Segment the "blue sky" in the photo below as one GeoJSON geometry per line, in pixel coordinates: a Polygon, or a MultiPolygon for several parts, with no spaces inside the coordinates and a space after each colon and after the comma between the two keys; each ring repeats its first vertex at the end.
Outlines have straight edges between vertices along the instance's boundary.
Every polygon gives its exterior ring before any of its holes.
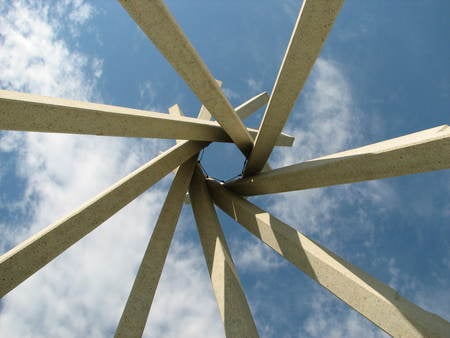
{"type": "MultiPolygon", "coordinates": [[[[284,130],[297,138],[293,148],[278,148],[269,160],[273,168],[449,123],[450,91],[450,46],[448,42],[450,2],[446,1],[346,1],[284,130]]],[[[201,104],[116,1],[55,0],[51,5],[22,0],[1,2],[0,7],[0,88],[164,112],[177,102],[187,116],[196,116],[201,104]]],[[[399,291],[405,297],[450,320],[450,179],[449,170],[398,178],[252,198],[255,203],[399,291]]],[[[0,301],[0,337],[109,337],[115,328],[172,177],[167,177],[0,301]]],[[[64,215],[173,144],[173,141],[11,132],[1,132],[0,137],[0,246],[2,253],[64,215]]],[[[166,1],[170,9],[216,78],[222,80],[224,91],[234,106],[261,92],[271,90],[302,1],[280,1],[198,1],[192,2],[166,1]]],[[[382,332],[246,233],[240,226],[218,211],[261,337],[383,337],[382,332]]],[[[185,205],[146,327],[145,337],[224,337],[222,326],[199,243],[190,207],[185,205]]],[[[233,145],[211,145],[206,149],[201,162],[209,175],[225,180],[240,173],[243,158],[233,145]]],[[[258,128],[263,109],[244,122],[258,128]]]]}

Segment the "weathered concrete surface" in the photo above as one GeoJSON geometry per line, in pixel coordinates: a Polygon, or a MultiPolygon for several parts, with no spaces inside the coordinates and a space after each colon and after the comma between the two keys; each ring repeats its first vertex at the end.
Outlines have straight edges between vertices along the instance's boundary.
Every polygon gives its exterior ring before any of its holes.
{"type": "Polygon", "coordinates": [[[180,166],[174,179],[159,216],[138,271],[131,291],[124,309],[114,337],[132,338],[142,337],[156,289],[159,281],[176,226],[197,159],[197,155],[192,158],[180,166]]]}
{"type": "Polygon", "coordinates": [[[239,338],[246,337],[258,337],[258,335],[254,321],[233,262],[221,228],[211,199],[209,195],[207,185],[201,172],[198,167],[194,173],[191,183],[190,188],[191,201],[205,257],[219,309],[225,328],[225,333],[227,337],[234,337],[239,338]]]}
{"type": "Polygon", "coordinates": [[[326,38],[344,1],[340,0],[304,0],[296,23],[267,107],[261,124],[259,133],[255,140],[254,146],[244,170],[244,176],[253,175],[259,172],[267,161],[273,149],[277,137],[281,132],[295,103],[298,96],[305,83],[326,38]]]}
{"type": "Polygon", "coordinates": [[[209,191],[216,204],[227,214],[241,224],[251,233],[335,295],[389,334],[396,337],[448,337],[450,332],[450,323],[438,316],[426,311],[402,297],[396,291],[357,268],[282,222],[270,214],[235,194],[225,189],[222,185],[215,181],[208,180],[209,191]]]}
{"type": "Polygon", "coordinates": [[[253,140],[220,88],[202,60],[167,8],[161,0],[140,1],[136,0],[119,0],[121,4],[146,35],[150,39],[189,86],[207,109],[216,119],[230,137],[244,154],[248,155],[253,147],[253,140]]]}
{"type": "Polygon", "coordinates": [[[40,96],[16,92],[0,90],[0,129],[10,130],[65,133],[115,136],[178,139],[209,141],[229,141],[229,137],[217,123],[186,117],[178,117],[165,114],[121,107],[70,100],[40,96]]]}
{"type": "Polygon", "coordinates": [[[450,128],[446,125],[438,127],[354,149],[322,157],[301,163],[277,169],[254,176],[227,183],[226,187],[242,195],[254,195],[284,192],[356,182],[425,172],[450,168],[450,128]]]}
{"type": "MultiPolygon", "coordinates": [[[[62,133],[131,137],[160,138],[226,142],[232,141],[217,123],[189,117],[177,117],[172,115],[114,106],[62,99],[34,95],[10,91],[0,90],[0,130],[11,130],[62,133]]],[[[292,146],[294,138],[282,133],[277,140],[277,145],[284,146],[292,146]]],[[[257,130],[248,128],[248,132],[255,138],[257,134],[257,130]]]]}
{"type": "Polygon", "coordinates": [[[0,257],[0,298],[86,235],[93,230],[175,168],[197,153],[209,143],[204,142],[186,141],[171,148],[128,175],[71,214],[59,221],[45,228],[0,257]]]}

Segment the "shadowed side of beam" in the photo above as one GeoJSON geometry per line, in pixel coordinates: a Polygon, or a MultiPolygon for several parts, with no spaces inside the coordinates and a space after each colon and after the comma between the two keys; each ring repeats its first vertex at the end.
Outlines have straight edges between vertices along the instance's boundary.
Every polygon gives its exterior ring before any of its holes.
{"type": "Polygon", "coordinates": [[[40,96],[16,92],[0,90],[0,129],[11,130],[98,135],[130,137],[161,138],[209,141],[229,141],[228,137],[221,127],[212,122],[190,118],[121,107],[77,101],[40,96]]]}
{"type": "Polygon", "coordinates": [[[162,0],[139,1],[135,0],[118,0],[128,13],[147,36],[155,45],[198,97],[207,110],[212,114],[230,137],[243,153],[248,155],[253,146],[253,141],[240,119],[223,93],[205,64],[187,38],[162,0]]]}
{"type": "Polygon", "coordinates": [[[197,166],[193,176],[190,187],[190,194],[192,206],[197,225],[204,254],[210,275],[211,280],[221,316],[224,323],[226,337],[232,337],[239,338],[246,337],[250,338],[259,336],[249,307],[222,231],[211,199],[203,176],[197,166]]]}
{"type": "Polygon", "coordinates": [[[160,155],[122,179],[71,214],[59,221],[47,227],[4,254],[0,258],[0,298],[67,249],[141,194],[172,170],[200,151],[208,143],[204,142],[185,141],[184,143],[175,146],[160,155]]]}
{"type": "Polygon", "coordinates": [[[260,208],[224,188],[216,181],[208,180],[209,191],[216,205],[250,232],[325,288],[389,334],[396,337],[447,337],[450,330],[450,324],[442,318],[432,313],[426,311],[402,297],[396,291],[345,261],[332,252],[324,248],[260,208]]]}
{"type": "Polygon", "coordinates": [[[244,176],[253,175],[259,172],[267,161],[273,149],[277,137],[281,132],[317,58],[324,42],[342,6],[343,0],[304,0],[277,78],[267,107],[262,120],[259,133],[255,140],[254,148],[250,155],[244,171],[244,176]]]}
{"type": "Polygon", "coordinates": [[[115,337],[132,338],[142,337],[154,296],[174,233],[196,162],[197,155],[180,166],[174,179],[159,216],[138,271],[131,291],[116,331],[115,337]]]}
{"type": "Polygon", "coordinates": [[[450,168],[450,128],[446,125],[438,127],[358,148],[322,157],[312,160],[262,173],[258,175],[227,183],[226,187],[242,195],[256,195],[292,191],[364,181],[439,170],[450,168]]]}

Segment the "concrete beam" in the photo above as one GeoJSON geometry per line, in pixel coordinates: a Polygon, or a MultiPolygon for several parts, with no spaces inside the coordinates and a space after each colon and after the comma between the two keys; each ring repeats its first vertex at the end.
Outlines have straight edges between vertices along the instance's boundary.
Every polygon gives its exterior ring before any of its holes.
{"type": "Polygon", "coordinates": [[[263,92],[251,98],[247,101],[235,108],[236,113],[240,118],[242,120],[246,119],[249,116],[265,105],[266,105],[269,99],[269,96],[267,92],[263,92]]]}
{"type": "Polygon", "coordinates": [[[227,183],[226,187],[242,195],[256,195],[291,191],[364,181],[438,170],[450,168],[450,127],[444,125],[415,133],[366,146],[318,158],[297,164],[277,169],[254,176],[227,183]]]}
{"type": "Polygon", "coordinates": [[[246,228],[250,232],[325,288],[389,334],[396,337],[447,337],[450,330],[450,324],[442,318],[419,307],[400,296],[398,292],[367,274],[321,246],[282,222],[270,214],[237,195],[225,189],[218,182],[208,180],[209,191],[216,204],[231,217],[246,228]]]}
{"type": "Polygon", "coordinates": [[[304,0],[277,78],[261,124],[259,133],[255,140],[254,148],[251,153],[244,170],[244,176],[254,175],[259,172],[267,161],[273,149],[277,137],[283,128],[300,92],[304,85],[326,38],[336,18],[344,0],[304,0]]]}
{"type": "MultiPolygon", "coordinates": [[[[202,105],[198,114],[198,118],[206,120],[212,120],[212,116],[210,112],[208,110],[204,105],[202,105]]],[[[217,80],[215,80],[219,87],[222,88],[222,81],[215,79],[217,80]]]]}
{"type": "Polygon", "coordinates": [[[0,90],[0,129],[8,130],[81,134],[132,137],[159,138],[196,140],[207,141],[230,141],[229,137],[217,123],[190,118],[121,107],[70,100],[40,96],[16,92],[0,90]]]}
{"type": "Polygon", "coordinates": [[[45,228],[34,235],[0,257],[0,298],[86,235],[93,230],[171,171],[197,153],[206,146],[206,142],[185,141],[185,142],[175,146],[150,161],[119,181],[74,212],[61,220],[45,228]]]}
{"type": "Polygon", "coordinates": [[[190,193],[191,201],[203,249],[204,254],[210,275],[213,288],[225,328],[226,337],[258,337],[257,330],[237,273],[216,214],[212,201],[209,195],[205,180],[201,171],[197,168],[193,176],[190,187],[190,193]]]}
{"type": "Polygon", "coordinates": [[[162,0],[143,1],[133,0],[119,0],[121,4],[146,35],[155,45],[198,97],[207,110],[212,114],[230,137],[243,153],[248,155],[253,147],[253,141],[248,132],[206,66],[165,5],[162,0]]]}
{"type": "MultiPolygon", "coordinates": [[[[133,137],[179,139],[206,141],[231,142],[230,138],[217,123],[193,118],[146,111],[121,107],[33,95],[17,92],[0,90],[0,130],[9,130],[61,133],[112,136],[133,137]]],[[[286,146],[292,146],[294,138],[282,133],[277,140],[277,145],[286,146]]],[[[248,128],[248,132],[253,136],[257,136],[257,130],[248,128]]]]}
{"type": "Polygon", "coordinates": [[[196,162],[197,155],[180,166],[174,179],[165,201],[149,242],[135,279],[134,283],[116,331],[115,337],[132,338],[142,337],[154,296],[179,217],[196,162]]]}

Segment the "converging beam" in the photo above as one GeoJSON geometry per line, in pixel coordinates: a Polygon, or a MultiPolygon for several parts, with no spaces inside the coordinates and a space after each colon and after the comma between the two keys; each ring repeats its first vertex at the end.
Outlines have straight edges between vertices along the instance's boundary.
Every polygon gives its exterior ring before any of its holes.
{"type": "Polygon", "coordinates": [[[389,334],[396,337],[447,337],[450,330],[450,324],[442,318],[419,307],[400,296],[398,292],[367,274],[321,246],[282,222],[273,216],[244,199],[224,188],[216,181],[208,180],[209,191],[216,204],[231,217],[246,228],[250,232],[321,285],[389,334]]]}
{"type": "Polygon", "coordinates": [[[220,126],[215,123],[187,117],[173,116],[166,114],[114,106],[40,96],[10,91],[0,90],[0,129],[7,130],[29,131],[63,133],[113,136],[182,139],[208,141],[229,141],[229,138],[220,126]]]}
{"type": "Polygon", "coordinates": [[[244,176],[253,175],[259,172],[267,161],[273,149],[277,137],[283,128],[299,94],[305,83],[326,38],[336,18],[344,0],[304,0],[283,61],[261,124],[260,130],[244,171],[244,176]]]}
{"type": "MultiPolygon", "coordinates": [[[[9,91],[0,90],[0,130],[9,130],[62,133],[112,136],[179,139],[205,141],[231,142],[230,138],[217,123],[193,118],[146,111],[121,107],[41,96],[9,91]]],[[[291,146],[294,139],[291,135],[281,134],[277,140],[277,145],[286,146],[291,146]]],[[[249,127],[248,131],[252,137],[256,137],[258,131],[249,127]]]]}
{"type": "Polygon", "coordinates": [[[132,338],[142,337],[154,296],[179,217],[196,162],[197,155],[180,166],[171,186],[152,234],[137,274],[131,291],[116,331],[115,337],[132,338]]]}
{"type": "Polygon", "coordinates": [[[253,147],[253,141],[246,129],[206,66],[163,2],[159,0],[140,1],[136,0],[120,0],[121,4],[146,35],[156,46],[169,62],[186,82],[209,112],[213,115],[226,132],[244,154],[248,155],[253,147]]]}
{"type": "Polygon", "coordinates": [[[450,168],[450,128],[446,125],[430,129],[366,146],[322,157],[297,164],[277,169],[254,176],[227,183],[226,187],[242,195],[254,195],[275,193],[300,190],[391,177],[445,169],[450,168]]]}
{"type": "Polygon", "coordinates": [[[233,262],[221,228],[203,176],[198,167],[196,168],[190,186],[190,193],[192,206],[198,229],[203,250],[220,313],[225,327],[225,333],[228,338],[234,337],[238,338],[245,337],[258,337],[258,333],[235,267],[233,262]]]}
{"type": "Polygon", "coordinates": [[[186,141],[171,148],[122,179],[74,212],[61,220],[45,228],[0,257],[0,298],[23,281],[48,263],[68,248],[93,230],[171,171],[204,148],[209,143],[203,142],[186,141]]]}

